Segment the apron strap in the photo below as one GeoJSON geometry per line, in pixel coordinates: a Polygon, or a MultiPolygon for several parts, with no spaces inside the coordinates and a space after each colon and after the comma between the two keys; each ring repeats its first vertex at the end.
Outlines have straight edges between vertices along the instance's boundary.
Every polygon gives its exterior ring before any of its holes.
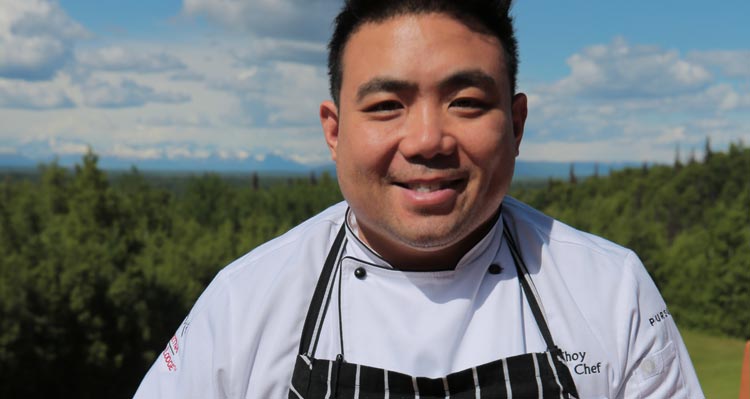
{"type": "MultiPolygon", "coordinates": [[[[329,251],[319,278],[306,316],[299,348],[299,354],[314,355],[320,334],[320,328],[325,316],[334,286],[335,274],[333,269],[337,266],[337,262],[345,236],[345,224],[342,225],[329,251]]],[[[510,251],[513,257],[519,280],[533,315],[548,348],[556,356],[560,350],[554,343],[548,326],[540,305],[538,297],[532,286],[527,268],[506,223],[503,223],[503,235],[508,242],[510,251]]]]}
{"type": "Polygon", "coordinates": [[[334,268],[337,267],[337,260],[341,252],[345,235],[345,223],[343,223],[329,251],[319,278],[311,301],[308,310],[304,324],[300,341],[299,354],[314,355],[318,342],[320,336],[321,328],[330,300],[335,278],[334,268]]]}
{"type": "Polygon", "coordinates": [[[530,308],[548,349],[554,356],[558,356],[561,352],[559,348],[555,345],[553,340],[540,304],[540,301],[536,292],[532,285],[528,270],[515,242],[505,222],[503,220],[503,235],[508,242],[510,251],[513,257],[519,281],[521,285],[530,308]]]}

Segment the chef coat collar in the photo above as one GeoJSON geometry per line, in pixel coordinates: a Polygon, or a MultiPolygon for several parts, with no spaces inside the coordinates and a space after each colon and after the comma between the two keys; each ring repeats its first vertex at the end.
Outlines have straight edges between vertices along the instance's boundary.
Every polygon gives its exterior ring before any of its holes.
{"type": "MultiPolygon", "coordinates": [[[[345,219],[346,233],[347,238],[343,256],[354,258],[360,261],[388,269],[396,269],[390,264],[373,249],[359,238],[359,229],[355,214],[350,208],[347,208],[345,219]]],[[[457,270],[486,256],[493,260],[497,251],[501,246],[493,246],[491,245],[496,239],[501,242],[505,239],[502,234],[502,206],[500,211],[493,226],[479,242],[460,259],[454,270],[457,270]],[[487,251],[492,251],[492,254],[488,254],[487,251]]],[[[441,270],[426,270],[423,272],[435,272],[441,270]]]]}

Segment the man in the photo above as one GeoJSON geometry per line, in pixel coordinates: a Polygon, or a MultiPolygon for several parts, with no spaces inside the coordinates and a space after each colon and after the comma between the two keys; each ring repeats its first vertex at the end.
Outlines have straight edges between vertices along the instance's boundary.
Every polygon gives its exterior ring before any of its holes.
{"type": "Polygon", "coordinates": [[[232,263],[210,284],[146,377],[135,397],[144,398],[478,397],[698,398],[703,396],[684,345],[662,299],[637,257],[629,250],[564,225],[506,196],[528,113],[526,95],[515,93],[517,53],[507,2],[436,0],[351,0],[338,17],[329,49],[332,100],[322,103],[319,115],[345,200],[232,263]]]}

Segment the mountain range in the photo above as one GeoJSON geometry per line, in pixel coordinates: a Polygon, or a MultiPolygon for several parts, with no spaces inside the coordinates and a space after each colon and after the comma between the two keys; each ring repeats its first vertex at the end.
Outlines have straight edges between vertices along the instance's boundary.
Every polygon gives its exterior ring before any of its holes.
{"type": "MultiPolygon", "coordinates": [[[[150,159],[132,159],[113,157],[99,157],[99,166],[106,170],[127,170],[134,166],[142,171],[183,172],[249,173],[253,172],[268,173],[305,174],[312,172],[320,173],[324,172],[335,173],[335,166],[331,163],[319,165],[307,165],[273,154],[267,154],[260,157],[250,157],[243,159],[224,158],[214,155],[204,158],[150,159]]],[[[571,165],[576,176],[584,177],[596,174],[606,175],[611,171],[631,167],[638,167],[642,164],[635,162],[616,162],[610,163],[525,161],[521,160],[516,163],[515,178],[530,179],[557,178],[566,178],[570,175],[571,165]]],[[[46,159],[36,159],[16,153],[0,153],[0,169],[29,169],[43,163],[49,163],[56,160],[59,165],[70,168],[81,161],[81,155],[62,155],[46,159]]]]}

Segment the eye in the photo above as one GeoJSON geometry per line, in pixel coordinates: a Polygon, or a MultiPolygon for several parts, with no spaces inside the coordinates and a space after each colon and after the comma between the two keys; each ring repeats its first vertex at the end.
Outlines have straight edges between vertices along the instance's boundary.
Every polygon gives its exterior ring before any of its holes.
{"type": "Polygon", "coordinates": [[[483,101],[473,98],[459,98],[454,100],[450,103],[450,107],[454,107],[461,108],[477,110],[483,110],[488,108],[488,105],[483,101]]]}
{"type": "Polygon", "coordinates": [[[397,101],[393,100],[387,101],[382,101],[372,105],[364,109],[364,112],[374,113],[385,112],[390,112],[398,110],[403,108],[403,105],[397,101]]]}

